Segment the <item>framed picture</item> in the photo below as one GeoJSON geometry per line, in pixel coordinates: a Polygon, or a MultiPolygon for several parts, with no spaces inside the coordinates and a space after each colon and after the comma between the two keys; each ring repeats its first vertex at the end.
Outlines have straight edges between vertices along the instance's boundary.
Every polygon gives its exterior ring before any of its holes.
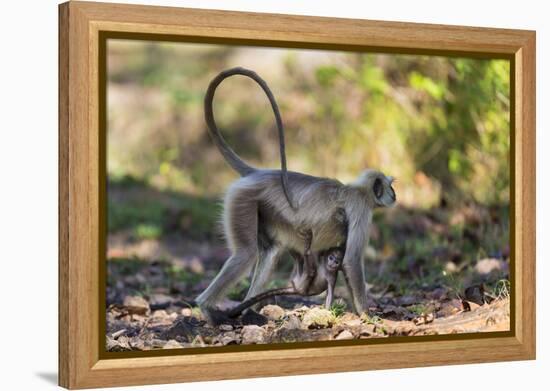
{"type": "Polygon", "coordinates": [[[99,387],[531,359],[535,356],[535,32],[529,31],[97,3],[73,1],[59,5],[59,204],[59,383],[66,388],[99,387]]]}

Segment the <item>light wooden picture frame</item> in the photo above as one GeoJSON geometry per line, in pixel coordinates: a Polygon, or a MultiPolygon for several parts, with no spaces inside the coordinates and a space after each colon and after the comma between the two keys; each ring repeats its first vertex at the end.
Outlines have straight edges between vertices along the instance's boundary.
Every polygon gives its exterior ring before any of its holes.
{"type": "Polygon", "coordinates": [[[531,31],[281,15],[70,1],[59,6],[59,384],[69,389],[303,374],[534,359],[535,353],[535,32],[531,31]],[[207,42],[299,48],[340,49],[386,53],[502,58],[510,60],[511,136],[511,247],[511,331],[497,335],[481,333],[458,338],[414,337],[383,343],[375,340],[361,344],[345,343],[311,347],[305,346],[271,349],[268,345],[255,349],[185,354],[159,354],[140,356],[114,356],[105,354],[104,306],[105,292],[101,283],[106,237],[104,223],[106,188],[104,179],[106,162],[105,149],[105,75],[100,63],[105,60],[106,38],[115,36],[136,36],[158,41],[207,42]]]}

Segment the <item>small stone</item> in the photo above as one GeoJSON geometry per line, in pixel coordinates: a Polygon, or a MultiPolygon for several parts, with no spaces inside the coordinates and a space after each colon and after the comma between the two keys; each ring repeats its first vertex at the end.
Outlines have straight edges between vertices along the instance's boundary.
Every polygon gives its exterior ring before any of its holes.
{"type": "Polygon", "coordinates": [[[115,350],[119,351],[127,351],[132,350],[132,349],[129,342],[130,342],[128,337],[123,335],[124,336],[121,336],[117,339],[118,349],[115,350]]]}
{"type": "Polygon", "coordinates": [[[261,327],[254,325],[243,326],[242,333],[242,344],[257,344],[264,343],[266,335],[266,330],[261,327]]]}
{"type": "Polygon", "coordinates": [[[432,313],[427,313],[429,314],[424,314],[420,316],[413,319],[413,323],[416,325],[420,325],[430,323],[434,321],[434,314],[432,313]]]}
{"type": "Polygon", "coordinates": [[[334,339],[339,340],[349,340],[354,339],[354,338],[353,334],[349,331],[348,330],[344,330],[334,339]]]}
{"type": "Polygon", "coordinates": [[[335,317],[329,310],[319,307],[315,307],[308,311],[304,316],[302,320],[302,326],[307,329],[320,328],[327,328],[333,325],[335,321],[335,317]]]}
{"type": "Polygon", "coordinates": [[[162,348],[166,345],[167,341],[166,340],[156,339],[158,338],[153,338],[150,342],[150,343],[153,348],[162,348]]]}
{"type": "Polygon", "coordinates": [[[376,326],[373,324],[365,324],[363,325],[362,325],[360,333],[362,335],[368,336],[375,335],[376,333],[376,326]]]}
{"type": "Polygon", "coordinates": [[[147,301],[143,297],[137,296],[125,296],[123,304],[130,313],[135,314],[144,315],[148,313],[150,309],[149,310],[149,305],[147,301]]]}
{"type": "Polygon", "coordinates": [[[180,343],[175,340],[171,339],[173,340],[169,340],[163,347],[163,349],[176,349],[184,347],[180,344],[180,343]]]}
{"type": "Polygon", "coordinates": [[[188,317],[191,317],[193,315],[192,310],[191,308],[182,308],[181,311],[181,315],[188,317]]]}
{"type": "Polygon", "coordinates": [[[499,271],[503,269],[505,264],[503,261],[497,259],[491,258],[485,258],[487,259],[482,259],[477,262],[475,268],[476,272],[482,275],[487,275],[494,271],[499,271]]]}
{"type": "Polygon", "coordinates": [[[354,313],[348,312],[347,312],[338,318],[338,319],[340,323],[344,323],[348,321],[360,320],[360,317],[354,313]]]}
{"type": "Polygon", "coordinates": [[[168,308],[173,301],[173,299],[169,296],[162,294],[152,294],[149,299],[149,303],[151,310],[157,310],[164,309],[168,308]]]}
{"type": "Polygon", "coordinates": [[[237,336],[236,332],[232,331],[224,333],[219,337],[218,336],[218,341],[223,345],[237,344],[239,340],[238,336],[237,336]]]}
{"type": "Polygon", "coordinates": [[[301,327],[301,322],[297,315],[290,314],[286,320],[283,325],[283,328],[289,330],[293,330],[300,329],[301,327]]]}
{"type": "Polygon", "coordinates": [[[168,315],[166,311],[164,310],[157,310],[153,312],[151,316],[154,318],[159,318],[163,319],[168,317],[168,315]]]}
{"type": "Polygon", "coordinates": [[[453,299],[442,303],[441,309],[437,312],[437,317],[442,317],[444,318],[455,314],[463,310],[463,308],[462,301],[458,299],[453,299]]]}
{"type": "Polygon", "coordinates": [[[200,274],[199,275],[204,273],[204,261],[202,260],[198,257],[194,257],[187,261],[187,263],[188,267],[192,273],[196,274],[200,274]]]}
{"type": "Polygon", "coordinates": [[[260,314],[264,315],[265,316],[270,320],[276,321],[280,319],[285,316],[285,311],[284,309],[277,305],[267,305],[261,309],[260,314]]]}
{"type": "Polygon", "coordinates": [[[198,332],[198,327],[200,326],[200,322],[194,318],[187,317],[183,317],[176,320],[168,329],[164,330],[161,334],[162,337],[168,340],[178,338],[178,337],[186,339],[187,341],[191,341],[195,336],[198,332]]]}
{"type": "Polygon", "coordinates": [[[174,324],[175,318],[171,318],[166,312],[165,310],[156,310],[158,311],[154,311],[148,319],[148,326],[153,327],[165,326],[169,327],[174,324]]]}
{"type": "Polygon", "coordinates": [[[111,337],[114,339],[116,339],[122,335],[126,333],[126,329],[122,329],[117,331],[113,333],[112,333],[111,337]]]}
{"type": "Polygon", "coordinates": [[[309,311],[310,309],[310,308],[304,305],[300,307],[295,309],[294,312],[297,313],[305,313],[309,311]]]}
{"type": "Polygon", "coordinates": [[[455,273],[458,269],[457,265],[453,262],[452,261],[448,261],[445,265],[444,269],[446,270],[444,271],[450,274],[455,273]]]}
{"type": "Polygon", "coordinates": [[[132,314],[128,319],[127,317],[127,321],[136,322],[140,324],[144,324],[147,320],[147,316],[145,315],[132,314]]]}
{"type": "Polygon", "coordinates": [[[351,319],[353,320],[340,321],[339,324],[346,327],[358,327],[362,325],[362,321],[359,319],[351,319]]]}
{"type": "Polygon", "coordinates": [[[146,346],[144,340],[138,336],[137,336],[130,338],[130,346],[135,350],[146,350],[146,346]]]}
{"type": "Polygon", "coordinates": [[[225,324],[223,324],[219,326],[219,330],[222,331],[231,331],[233,330],[233,326],[231,325],[225,324]]]}

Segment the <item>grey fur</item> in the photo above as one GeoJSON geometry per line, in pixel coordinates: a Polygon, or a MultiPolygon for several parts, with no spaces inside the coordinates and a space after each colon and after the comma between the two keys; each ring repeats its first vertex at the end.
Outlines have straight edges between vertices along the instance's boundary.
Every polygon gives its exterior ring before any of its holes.
{"type": "Polygon", "coordinates": [[[363,253],[368,240],[368,234],[374,208],[392,205],[395,201],[395,193],[391,185],[392,179],[375,170],[368,170],[362,173],[356,181],[348,185],[332,179],[316,177],[294,172],[288,172],[288,184],[296,202],[295,211],[287,202],[280,178],[280,170],[258,170],[237,180],[230,185],[225,196],[223,221],[225,234],[232,254],[216,277],[196,300],[208,320],[212,320],[209,316],[215,309],[216,302],[237,282],[255,266],[254,275],[246,299],[250,298],[263,291],[282,253],[287,250],[301,253],[305,245],[298,232],[306,228],[312,231],[311,252],[317,252],[346,243],[342,269],[355,311],[361,313],[367,311],[367,296],[364,278],[363,253]],[[383,194],[377,198],[372,188],[377,181],[383,185],[383,194]],[[347,232],[341,229],[343,218],[347,224],[347,232]]]}

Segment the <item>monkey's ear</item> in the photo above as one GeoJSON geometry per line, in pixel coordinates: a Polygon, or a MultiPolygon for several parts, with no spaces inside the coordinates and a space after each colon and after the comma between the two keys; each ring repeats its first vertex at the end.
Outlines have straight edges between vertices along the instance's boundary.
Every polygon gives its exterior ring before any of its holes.
{"type": "Polygon", "coordinates": [[[384,189],[383,188],[383,184],[381,179],[380,178],[376,178],[373,185],[373,192],[377,199],[379,199],[382,197],[384,189]]]}

